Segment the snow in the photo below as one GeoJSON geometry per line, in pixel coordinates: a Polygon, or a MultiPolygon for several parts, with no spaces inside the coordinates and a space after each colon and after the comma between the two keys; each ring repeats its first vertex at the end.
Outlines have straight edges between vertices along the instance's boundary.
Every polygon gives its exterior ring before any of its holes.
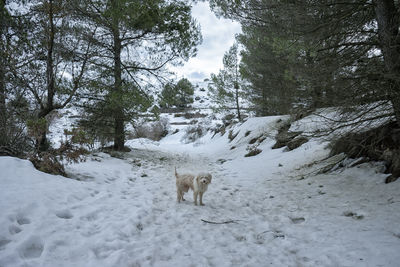
{"type": "Polygon", "coordinates": [[[325,144],[313,139],[295,150],[287,152],[282,149],[271,150],[278,123],[288,117],[253,118],[227,129],[224,135],[209,133],[193,144],[182,144],[184,129],[157,142],[141,139],[129,140],[127,144],[133,152],[117,154],[113,157],[104,153],[95,153],[85,162],[68,166],[67,171],[72,179],[41,173],[28,161],[9,157],[0,157],[0,266],[271,266],[397,266],[400,261],[400,181],[385,185],[385,174],[381,174],[382,164],[364,164],[326,174],[317,174],[329,152],[325,144]],[[174,173],[175,165],[179,172],[194,172],[207,171],[213,174],[213,180],[204,196],[205,206],[194,206],[192,195],[188,194],[185,202],[177,204],[174,173]],[[263,151],[255,157],[245,157],[250,140],[262,135],[267,138],[257,147],[263,151]],[[232,142],[227,138],[230,130],[238,134],[232,142]],[[204,221],[222,223],[213,224],[204,221]]]}

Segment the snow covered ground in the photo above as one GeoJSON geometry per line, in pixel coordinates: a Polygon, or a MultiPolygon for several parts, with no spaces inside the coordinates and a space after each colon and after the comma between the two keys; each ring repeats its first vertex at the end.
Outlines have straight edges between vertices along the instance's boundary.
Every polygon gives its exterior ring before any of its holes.
{"type": "Polygon", "coordinates": [[[93,154],[86,162],[68,166],[67,171],[73,179],[45,174],[35,170],[29,161],[0,156],[0,266],[259,266],[400,266],[400,181],[384,185],[385,174],[380,173],[381,164],[365,164],[328,174],[316,174],[324,165],[329,151],[317,141],[311,141],[290,152],[271,150],[278,117],[253,118],[230,130],[238,136],[229,143],[228,130],[223,136],[208,134],[194,144],[182,144],[183,130],[158,142],[139,139],[127,141],[133,151],[112,156],[102,153],[93,154]],[[191,194],[186,195],[187,202],[177,203],[176,198],[174,166],[181,172],[210,171],[213,175],[212,183],[204,196],[205,206],[194,206],[191,194]],[[255,157],[245,157],[250,141],[265,133],[267,138],[257,147],[263,151],[255,157]]]}

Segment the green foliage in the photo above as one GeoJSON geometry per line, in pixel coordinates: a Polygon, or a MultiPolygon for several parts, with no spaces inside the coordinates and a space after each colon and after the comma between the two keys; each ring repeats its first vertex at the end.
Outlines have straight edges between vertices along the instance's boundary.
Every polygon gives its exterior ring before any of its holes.
{"type": "MultiPolygon", "coordinates": [[[[83,118],[79,121],[79,125],[88,133],[90,137],[96,141],[100,142],[102,146],[113,140],[116,131],[115,126],[115,112],[121,108],[123,111],[123,121],[132,121],[138,116],[140,112],[144,112],[150,109],[154,101],[152,97],[149,96],[144,92],[133,86],[131,87],[124,87],[124,90],[119,92],[112,91],[103,95],[104,96],[99,95],[97,101],[88,101],[83,105],[84,109],[83,118]]],[[[152,111],[157,112],[154,108],[152,111]]]]}
{"type": "Polygon", "coordinates": [[[40,141],[44,137],[42,136],[46,133],[48,126],[47,120],[44,118],[40,118],[38,119],[30,119],[26,122],[28,129],[28,135],[34,138],[36,139],[34,140],[40,141]]]}
{"type": "Polygon", "coordinates": [[[177,105],[180,106],[185,106],[188,104],[193,103],[194,88],[190,81],[187,79],[185,78],[181,78],[176,85],[177,95],[177,105]]]}
{"type": "Polygon", "coordinates": [[[88,134],[84,129],[80,128],[73,128],[70,130],[64,129],[64,134],[66,142],[66,143],[70,143],[72,145],[78,145],[82,147],[85,146],[90,149],[93,149],[94,144],[94,140],[92,136],[88,135],[88,134]]]}
{"type": "Polygon", "coordinates": [[[84,124],[86,128],[93,122],[95,127],[106,129],[101,135],[108,138],[109,134],[113,135],[115,149],[122,150],[124,145],[124,131],[125,123],[132,120],[139,112],[147,111],[149,107],[153,105],[154,99],[147,94],[148,85],[162,78],[167,63],[176,64],[196,54],[196,45],[201,42],[200,29],[190,14],[191,6],[185,1],[150,0],[146,1],[124,0],[102,1],[80,1],[80,14],[93,24],[99,27],[98,31],[93,37],[98,54],[93,65],[92,72],[98,76],[96,80],[87,85],[90,92],[100,92],[98,99],[91,99],[87,105],[90,115],[84,124]],[[105,121],[107,125],[101,126],[105,121]]]}
{"type": "Polygon", "coordinates": [[[241,73],[249,84],[247,90],[258,113],[262,115],[286,113],[297,107],[316,108],[330,106],[341,106],[345,108],[383,100],[392,104],[397,121],[400,121],[400,49],[399,29],[400,25],[400,2],[395,0],[381,1],[350,1],[340,2],[328,0],[315,1],[311,0],[304,1],[299,0],[245,1],[210,0],[210,5],[216,14],[240,21],[243,33],[239,37],[239,42],[243,45],[241,73]]]}
{"type": "Polygon", "coordinates": [[[274,33],[270,32],[268,36],[264,36],[264,38],[259,38],[260,35],[264,35],[267,30],[260,27],[247,26],[249,27],[243,27],[243,32],[238,39],[245,49],[242,52],[241,73],[246,80],[250,83],[247,88],[247,92],[250,96],[249,98],[258,114],[263,115],[287,114],[292,108],[295,97],[299,95],[297,80],[292,68],[297,65],[292,60],[294,59],[293,54],[292,47],[288,46],[289,41],[285,41],[281,38],[274,37],[274,33]]]}
{"type": "Polygon", "coordinates": [[[175,85],[171,83],[166,84],[163,89],[160,96],[160,106],[165,108],[176,107],[184,108],[189,104],[193,103],[194,87],[188,79],[182,78],[175,85]]]}
{"type": "Polygon", "coordinates": [[[236,109],[237,116],[239,120],[241,120],[240,109],[240,100],[244,95],[242,87],[243,87],[243,83],[241,75],[239,71],[239,56],[238,45],[236,42],[224,55],[223,60],[223,64],[224,68],[220,70],[218,74],[211,74],[211,81],[208,87],[209,91],[209,95],[213,101],[217,106],[216,110],[228,110],[233,108],[236,109]]]}
{"type": "Polygon", "coordinates": [[[176,86],[171,83],[169,83],[165,85],[161,93],[160,98],[160,103],[159,103],[161,107],[167,108],[174,107],[172,106],[176,105],[176,99],[177,93],[176,86]]]}

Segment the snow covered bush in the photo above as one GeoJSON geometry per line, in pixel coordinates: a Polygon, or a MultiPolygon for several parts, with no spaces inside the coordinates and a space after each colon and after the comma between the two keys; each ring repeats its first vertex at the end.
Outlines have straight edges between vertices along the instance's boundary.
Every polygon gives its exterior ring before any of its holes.
{"type": "Polygon", "coordinates": [[[185,129],[185,134],[182,139],[183,142],[186,143],[190,143],[194,142],[199,139],[207,133],[207,130],[205,126],[201,123],[198,124],[189,126],[185,129]]]}
{"type": "Polygon", "coordinates": [[[146,138],[151,140],[158,141],[162,138],[164,137],[168,134],[169,126],[169,122],[167,118],[160,118],[160,120],[159,121],[151,122],[145,122],[139,125],[134,126],[134,138],[146,138]]]}
{"type": "Polygon", "coordinates": [[[257,145],[253,145],[249,146],[245,149],[249,152],[246,154],[245,153],[245,157],[250,157],[255,156],[261,153],[263,151],[257,147],[259,146],[257,145]]]}

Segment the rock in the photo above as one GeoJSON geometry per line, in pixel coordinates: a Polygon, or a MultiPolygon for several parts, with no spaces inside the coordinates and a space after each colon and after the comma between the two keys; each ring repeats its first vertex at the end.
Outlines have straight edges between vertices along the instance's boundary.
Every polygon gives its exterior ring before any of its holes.
{"type": "Polygon", "coordinates": [[[275,138],[276,138],[276,142],[272,148],[273,149],[281,148],[285,146],[296,137],[302,133],[300,132],[281,132],[277,134],[275,138]]]}
{"type": "Polygon", "coordinates": [[[385,180],[386,185],[387,184],[393,182],[394,182],[400,177],[396,177],[393,175],[388,176],[385,180]]]}
{"type": "Polygon", "coordinates": [[[298,136],[287,143],[287,146],[289,150],[293,150],[299,147],[305,143],[306,143],[310,140],[309,139],[303,136],[298,136]]]}

